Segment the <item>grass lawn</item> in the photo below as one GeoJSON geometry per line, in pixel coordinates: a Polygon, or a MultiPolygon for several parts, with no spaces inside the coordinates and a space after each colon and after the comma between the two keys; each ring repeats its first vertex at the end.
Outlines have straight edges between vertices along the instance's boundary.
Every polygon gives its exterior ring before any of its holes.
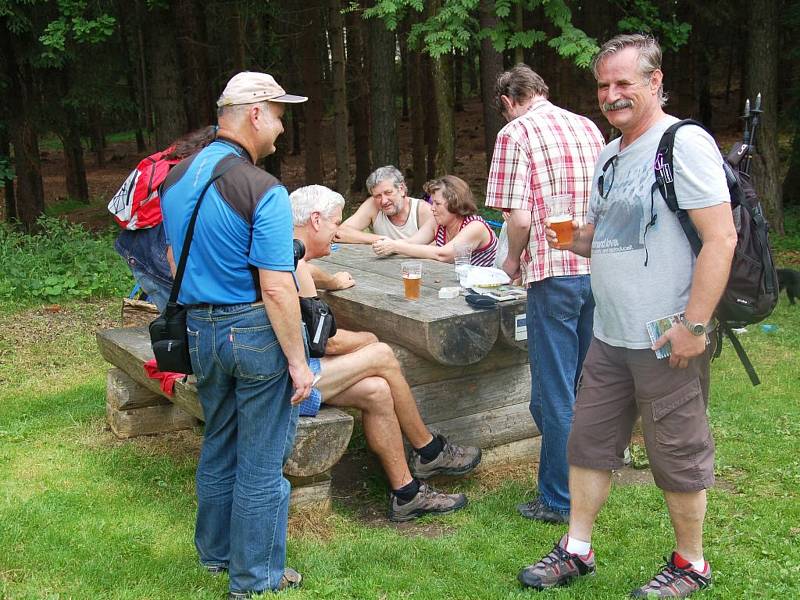
{"type": "MultiPolygon", "coordinates": [[[[92,332],[117,321],[119,302],[66,303],[53,309],[0,306],[0,599],[112,598],[117,599],[222,598],[227,590],[227,577],[212,577],[199,568],[193,544],[194,470],[200,435],[192,432],[120,442],[104,429],[105,365],[97,353],[92,332]]],[[[717,472],[722,484],[710,492],[705,549],[715,571],[715,585],[704,598],[791,598],[800,596],[800,401],[800,306],[790,307],[784,298],[770,321],[779,329],[768,335],[755,326],[741,337],[764,383],[754,390],[729,345],[715,364],[711,414],[718,449],[717,472]]],[[[352,503],[337,504],[331,515],[295,515],[290,526],[289,564],[305,574],[305,588],[281,595],[286,598],[519,598],[539,596],[521,590],[515,580],[518,569],[547,553],[566,528],[529,522],[515,515],[514,506],[534,488],[533,474],[521,469],[445,484],[470,493],[471,505],[460,513],[403,528],[365,517],[352,503]]],[[[649,578],[672,547],[671,530],[659,491],[650,484],[615,486],[596,529],[598,576],[546,594],[557,598],[619,598],[649,578]]],[[[363,502],[381,507],[385,490],[379,474],[365,472],[363,502]]]]}

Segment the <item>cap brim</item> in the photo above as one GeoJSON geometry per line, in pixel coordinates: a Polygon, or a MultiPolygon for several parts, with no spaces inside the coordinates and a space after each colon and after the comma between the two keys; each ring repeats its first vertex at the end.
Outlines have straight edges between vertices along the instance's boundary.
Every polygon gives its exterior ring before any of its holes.
{"type": "Polygon", "coordinates": [[[285,94],[275,98],[271,98],[268,100],[272,102],[287,103],[302,103],[307,101],[309,99],[307,97],[289,94],[285,94]]]}

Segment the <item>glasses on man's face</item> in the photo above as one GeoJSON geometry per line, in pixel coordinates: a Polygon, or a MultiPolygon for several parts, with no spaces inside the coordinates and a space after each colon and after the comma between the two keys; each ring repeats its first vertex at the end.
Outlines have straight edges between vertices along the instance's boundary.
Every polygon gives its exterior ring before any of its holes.
{"type": "Polygon", "coordinates": [[[608,159],[601,170],[601,174],[598,179],[598,192],[602,199],[606,199],[613,186],[615,173],[615,165],[618,155],[616,154],[608,159]],[[606,175],[610,168],[610,174],[606,175]]]}

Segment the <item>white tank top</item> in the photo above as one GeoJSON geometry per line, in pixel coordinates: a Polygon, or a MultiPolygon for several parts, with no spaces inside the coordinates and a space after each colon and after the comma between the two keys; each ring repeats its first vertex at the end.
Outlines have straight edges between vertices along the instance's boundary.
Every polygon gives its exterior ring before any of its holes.
{"type": "Polygon", "coordinates": [[[394,240],[407,239],[417,232],[419,228],[418,219],[418,207],[419,199],[409,197],[410,212],[406,222],[401,226],[394,225],[383,212],[379,210],[372,227],[374,233],[394,240]]]}

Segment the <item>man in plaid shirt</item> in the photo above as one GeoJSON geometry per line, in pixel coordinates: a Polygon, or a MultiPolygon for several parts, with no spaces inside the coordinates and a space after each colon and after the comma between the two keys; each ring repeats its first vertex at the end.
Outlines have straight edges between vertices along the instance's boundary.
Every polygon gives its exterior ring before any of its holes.
{"type": "Polygon", "coordinates": [[[502,267],[511,278],[521,278],[528,287],[527,314],[527,335],[532,384],[530,411],[542,437],[537,497],[517,507],[524,517],[552,523],[568,523],[570,505],[566,446],[572,419],[576,385],[591,337],[594,306],[589,277],[589,260],[572,253],[550,249],[545,238],[546,198],[569,193],[574,199],[574,220],[585,223],[595,163],[605,141],[597,127],[588,119],[559,108],[548,101],[548,87],[539,75],[522,63],[498,76],[495,91],[495,104],[508,122],[497,136],[487,187],[486,205],[505,211],[508,234],[508,255],[502,267]]]}

